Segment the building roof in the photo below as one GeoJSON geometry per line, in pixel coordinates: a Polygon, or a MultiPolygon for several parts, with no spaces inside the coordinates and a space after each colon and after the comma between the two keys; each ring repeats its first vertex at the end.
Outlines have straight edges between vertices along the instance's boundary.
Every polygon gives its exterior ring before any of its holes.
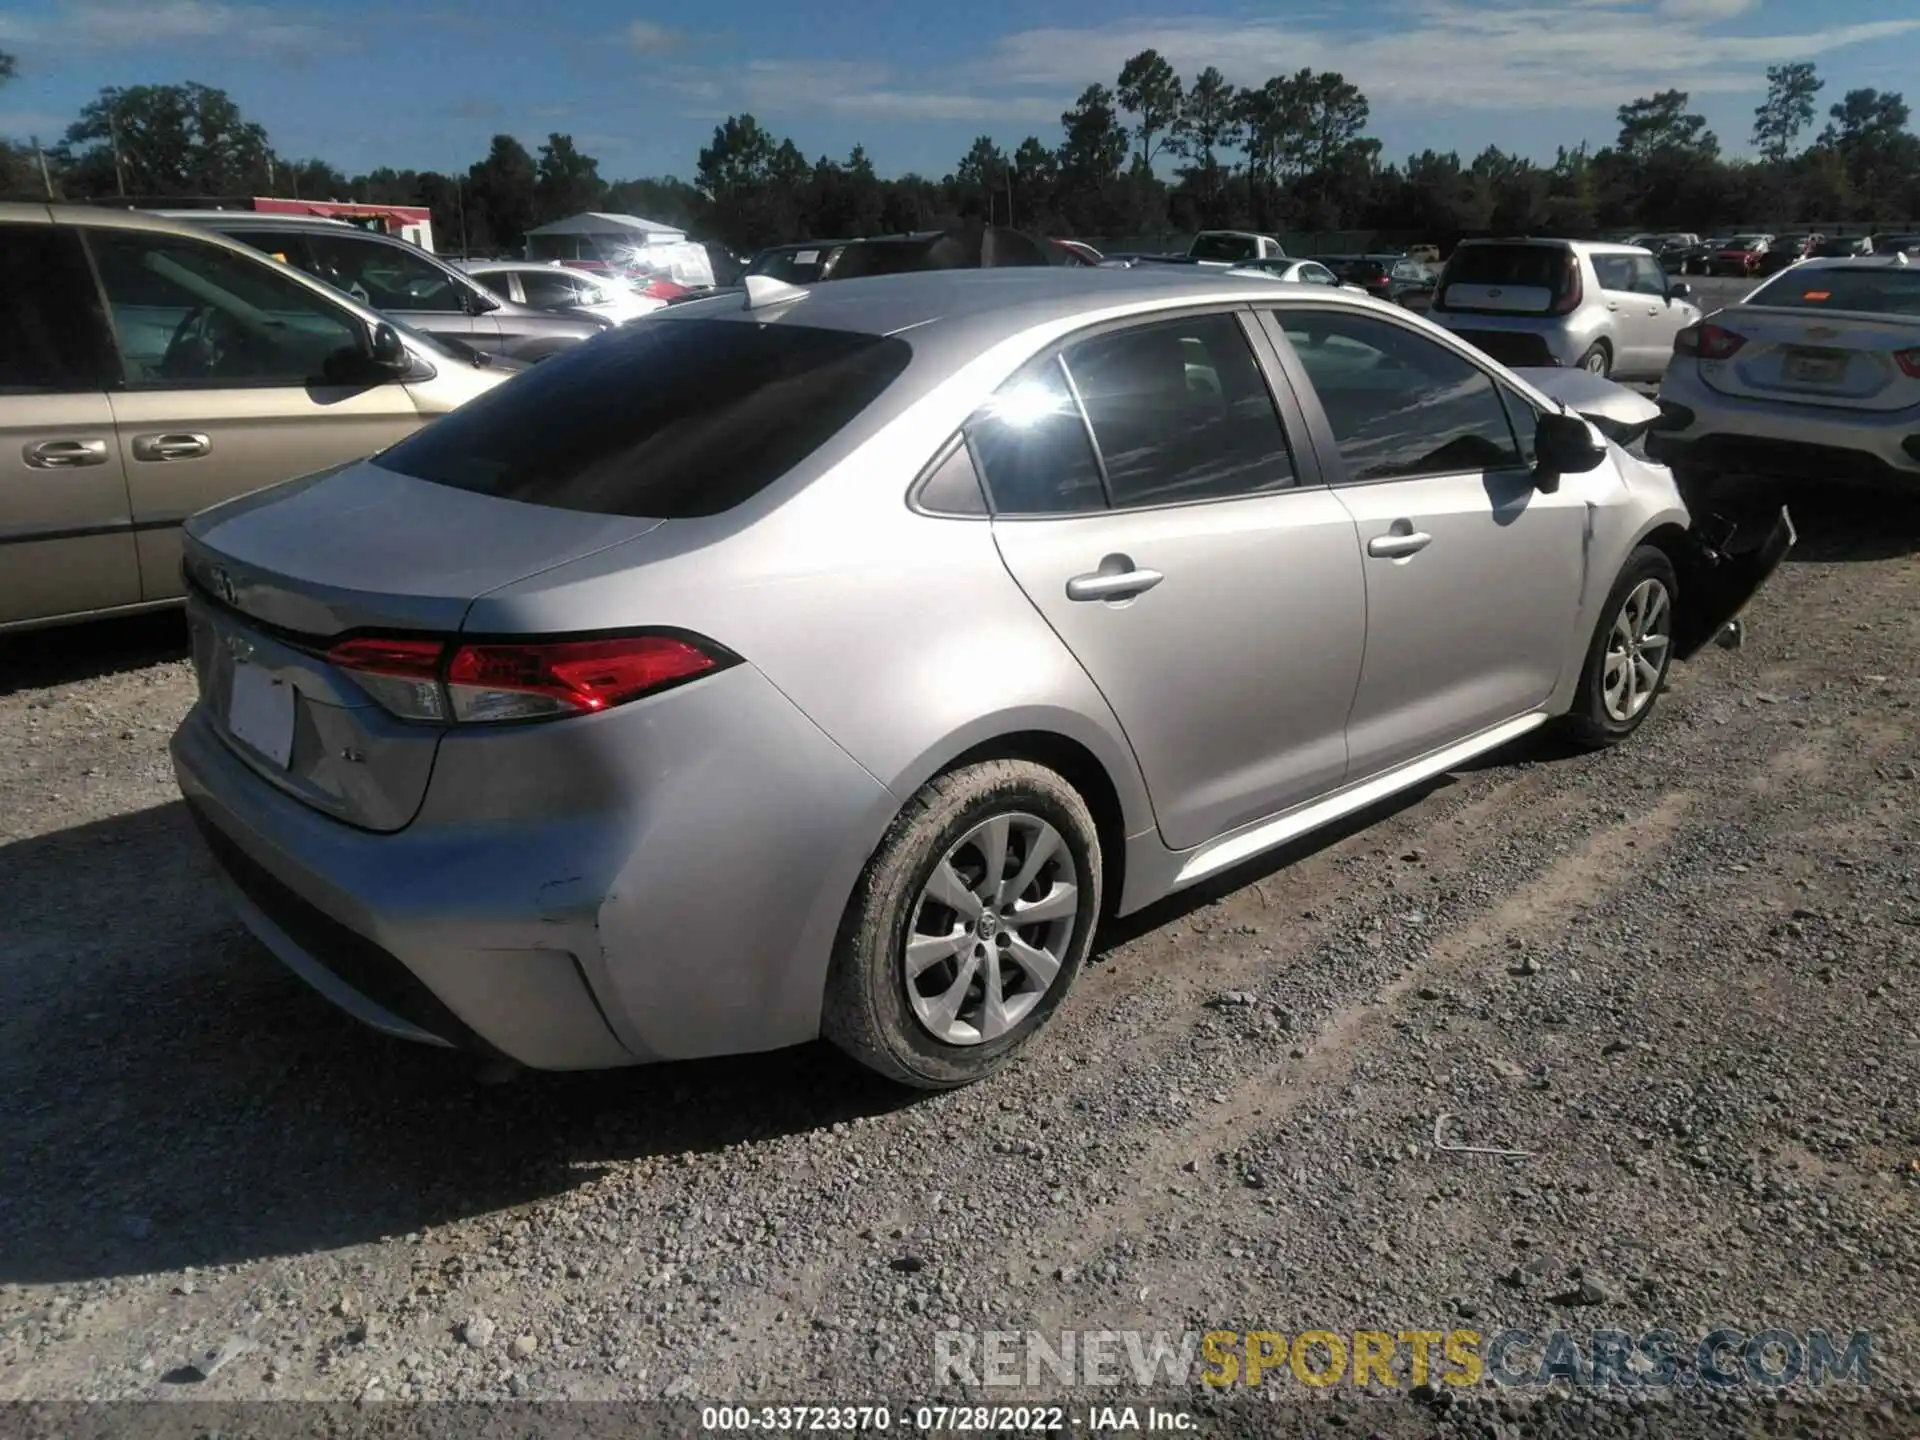
{"type": "Polygon", "coordinates": [[[680,228],[625,214],[609,212],[584,212],[528,231],[529,235],[548,235],[621,234],[684,238],[686,232],[680,228]]]}

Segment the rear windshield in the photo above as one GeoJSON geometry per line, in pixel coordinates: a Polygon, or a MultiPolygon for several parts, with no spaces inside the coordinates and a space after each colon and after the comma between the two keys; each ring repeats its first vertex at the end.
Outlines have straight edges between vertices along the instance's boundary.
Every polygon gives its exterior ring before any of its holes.
{"type": "Polygon", "coordinates": [[[840,247],[823,245],[795,250],[776,251],[761,257],[750,267],[747,273],[766,276],[785,283],[804,285],[818,281],[827,263],[840,247]]]}
{"type": "Polygon", "coordinates": [[[1199,235],[1190,247],[1189,255],[1194,259],[1216,261],[1238,261],[1257,258],[1260,246],[1253,237],[1222,233],[1212,233],[1199,235]]]}
{"type": "Polygon", "coordinates": [[[1920,269],[1887,267],[1831,268],[1801,268],[1784,272],[1747,298],[1746,304],[1920,317],[1920,269]]]}
{"type": "Polygon", "coordinates": [[[1558,297],[1566,283],[1569,269],[1567,264],[1568,250],[1555,246],[1514,244],[1510,245],[1462,245],[1446,265],[1445,284],[1494,285],[1548,289],[1558,297]]]}
{"type": "Polygon", "coordinates": [[[624,327],[562,352],[384,451],[377,462],[388,470],[463,490],[562,509],[668,519],[718,515],[758,493],[817,450],[876,399],[908,365],[912,349],[898,338],[798,326],[722,320],[656,320],[624,327]]]}

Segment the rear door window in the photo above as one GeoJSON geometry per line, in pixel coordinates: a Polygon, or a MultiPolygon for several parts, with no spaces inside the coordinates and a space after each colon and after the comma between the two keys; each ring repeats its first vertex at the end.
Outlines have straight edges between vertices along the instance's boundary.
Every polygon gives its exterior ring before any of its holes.
{"type": "Polygon", "coordinates": [[[103,391],[108,379],[109,342],[97,292],[78,236],[69,229],[40,225],[0,225],[0,396],[103,391]]]}
{"type": "Polygon", "coordinates": [[[1288,488],[1296,480],[1285,434],[1244,332],[1235,316],[1214,313],[1132,327],[1083,341],[1066,352],[1067,369],[1087,414],[1115,508],[1228,498],[1288,488]]]}
{"type": "Polygon", "coordinates": [[[822,447],[880,396],[908,365],[912,351],[904,339],[779,323],[665,318],[608,334],[562,353],[465,405],[384,453],[377,462],[386,469],[459,489],[562,509],[670,519],[720,514],[759,493],[822,447]]]}
{"type": "Polygon", "coordinates": [[[1105,509],[1106,499],[1101,473],[1089,437],[1087,425],[1058,356],[1028,364],[1005,383],[967,425],[966,432],[997,513],[1012,516],[1068,515],[1105,509]]]}

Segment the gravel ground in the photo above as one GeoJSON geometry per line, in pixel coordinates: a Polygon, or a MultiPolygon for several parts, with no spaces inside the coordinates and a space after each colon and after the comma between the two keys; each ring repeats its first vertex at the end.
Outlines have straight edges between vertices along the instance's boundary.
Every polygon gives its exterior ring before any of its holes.
{"type": "MultiPolygon", "coordinates": [[[[1503,753],[1296,851],[1115,927],[1048,1035],[1000,1079],[954,1095],[911,1097],[855,1071],[822,1046],[741,1060],[491,1084],[464,1061],[365,1032],[306,990],[228,920],[175,794],[163,747],[193,691],[177,618],[27,637],[0,648],[0,1235],[0,1399],[130,1398],[856,1400],[1019,1397],[932,1380],[936,1330],[1624,1329],[1875,1330],[1874,1391],[1821,1433],[1920,1433],[1920,1224],[1916,702],[1920,702],[1920,514],[1800,498],[1803,544],[1751,612],[1748,646],[1682,667],[1648,730],[1622,750],[1570,757],[1543,743],[1503,753]],[[1435,1144],[1441,1114],[1447,1142],[1525,1151],[1524,1159],[1460,1153],[1435,1144]]],[[[1286,1383],[1226,1401],[1186,1392],[1224,1430],[1359,1421],[1460,1434],[1766,1432],[1822,1412],[1740,1396],[1661,1409],[1578,1399],[1550,1411],[1485,1391],[1388,1406],[1286,1383]]]]}

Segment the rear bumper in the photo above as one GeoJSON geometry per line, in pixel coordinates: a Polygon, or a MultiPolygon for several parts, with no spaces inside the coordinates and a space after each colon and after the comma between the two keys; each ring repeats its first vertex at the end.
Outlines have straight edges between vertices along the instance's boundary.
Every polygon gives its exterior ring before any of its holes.
{"type": "Polygon", "coordinates": [[[1647,439],[1648,455],[1695,478],[1804,480],[1818,483],[1914,493],[1920,486],[1920,411],[1864,412],[1829,407],[1753,400],[1719,394],[1687,370],[1687,362],[1675,361],[1659,393],[1664,417],[1647,439]]]}
{"type": "Polygon", "coordinates": [[[171,742],[177,780],[250,929],[294,971],[348,1012],[389,1033],[507,1057],[537,1069],[585,1069],[771,1049],[814,1038],[831,948],[849,893],[898,802],[750,666],[741,665],[646,701],[552,724],[453,731],[443,739],[419,817],[398,833],[371,833],[335,820],[265,782],[232,753],[203,705],[195,707],[171,742]]]}
{"type": "Polygon", "coordinates": [[[1501,364],[1517,368],[1545,367],[1558,368],[1578,366],[1591,340],[1562,328],[1511,328],[1488,316],[1463,314],[1455,316],[1429,309],[1427,315],[1459,338],[1501,364]]]}

